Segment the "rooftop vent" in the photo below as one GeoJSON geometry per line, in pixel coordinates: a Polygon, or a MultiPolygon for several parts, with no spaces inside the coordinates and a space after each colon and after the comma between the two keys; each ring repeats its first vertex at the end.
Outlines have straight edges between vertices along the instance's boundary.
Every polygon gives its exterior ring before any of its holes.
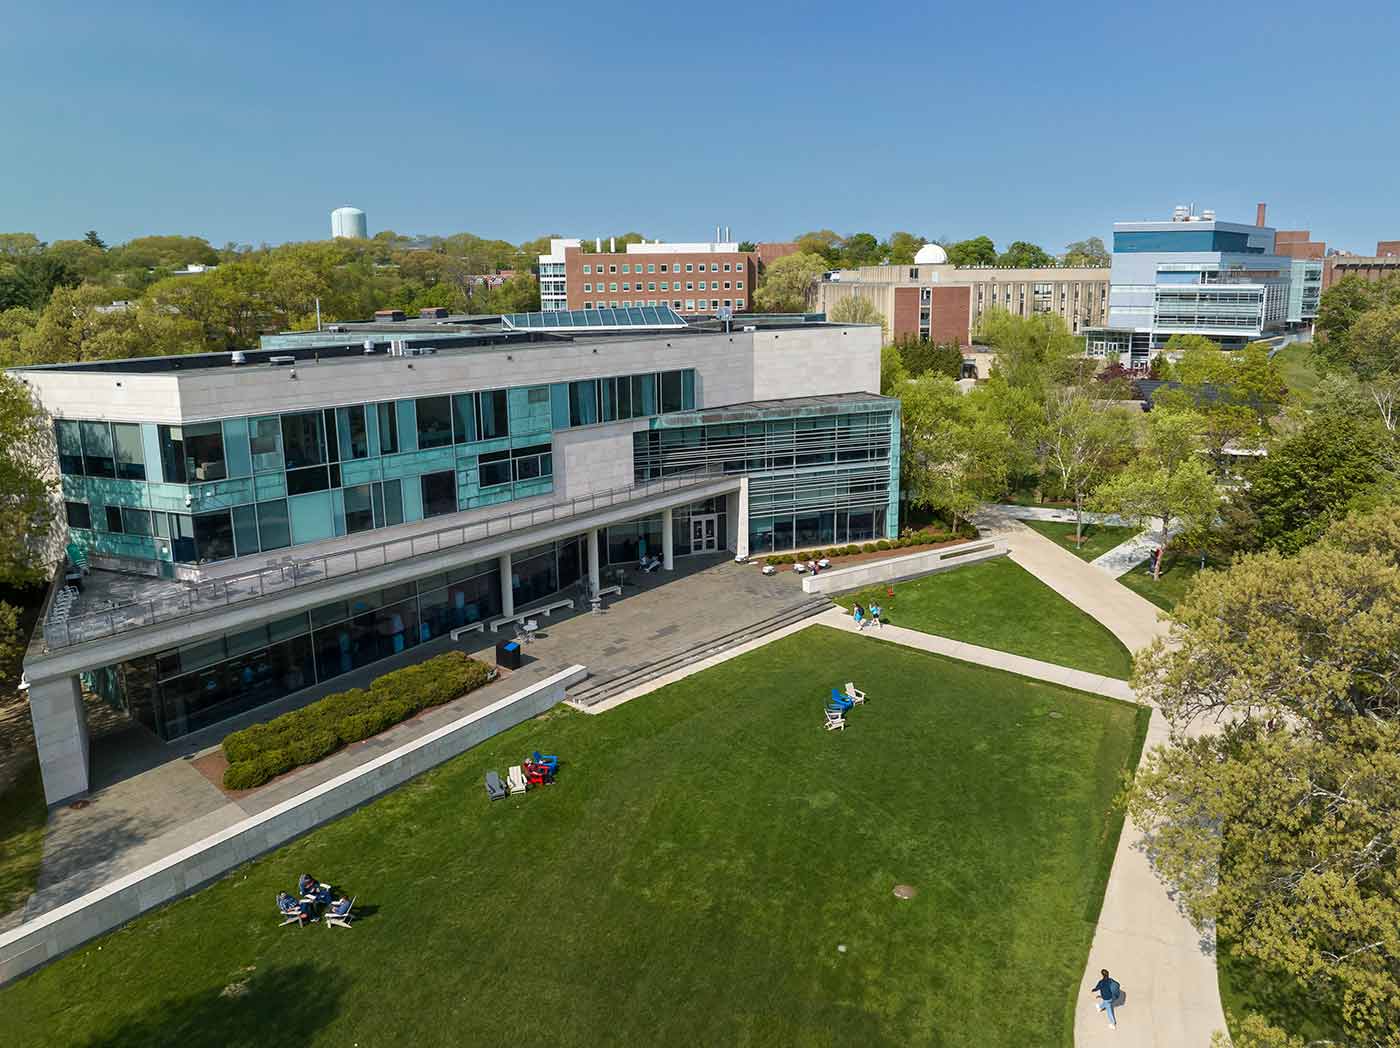
{"type": "Polygon", "coordinates": [[[422,319],[442,319],[449,316],[449,310],[444,307],[424,307],[419,310],[419,317],[422,319]]]}
{"type": "Polygon", "coordinates": [[[405,320],[405,314],[402,310],[396,309],[384,309],[375,311],[374,315],[374,319],[378,321],[385,321],[396,322],[405,320]]]}
{"type": "Polygon", "coordinates": [[[280,355],[269,357],[270,366],[284,366],[293,365],[296,359],[294,356],[286,355],[280,355]]]}
{"type": "Polygon", "coordinates": [[[230,364],[236,366],[246,364],[246,354],[242,351],[232,351],[230,358],[230,364]]]}

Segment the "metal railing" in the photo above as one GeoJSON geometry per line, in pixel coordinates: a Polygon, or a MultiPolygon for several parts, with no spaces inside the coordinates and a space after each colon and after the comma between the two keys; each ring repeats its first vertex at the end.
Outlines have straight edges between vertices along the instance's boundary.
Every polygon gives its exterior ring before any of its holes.
{"type": "Polygon", "coordinates": [[[205,611],[376,568],[551,523],[670,492],[706,487],[729,478],[687,476],[668,478],[595,493],[534,508],[518,510],[417,535],[387,540],[307,558],[295,558],[255,571],[188,583],[182,591],[157,599],[129,603],[63,618],[47,614],[43,623],[44,644],[52,651],[205,611]]]}

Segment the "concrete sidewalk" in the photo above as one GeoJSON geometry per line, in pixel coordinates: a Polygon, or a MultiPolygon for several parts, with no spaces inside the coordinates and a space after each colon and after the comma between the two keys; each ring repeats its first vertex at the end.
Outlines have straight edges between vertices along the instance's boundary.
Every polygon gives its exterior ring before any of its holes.
{"type": "MultiPolygon", "coordinates": [[[[1213,1032],[1226,1029],[1219,993],[1213,932],[1202,935],[1187,920],[1153,870],[1142,831],[1130,819],[1124,824],[1078,997],[1075,1030],[1075,1045],[1115,1044],[1143,1048],[1205,1048],[1213,1032]],[[1108,968],[1124,988],[1117,1029],[1110,1030],[1088,989],[1097,982],[1101,968],[1108,968]]],[[[994,506],[975,517],[982,534],[1006,542],[1012,559],[1111,630],[1133,653],[1168,632],[1168,624],[1155,606],[994,506]]],[[[1167,741],[1167,726],[1161,714],[1153,710],[1143,754],[1167,741]]]]}

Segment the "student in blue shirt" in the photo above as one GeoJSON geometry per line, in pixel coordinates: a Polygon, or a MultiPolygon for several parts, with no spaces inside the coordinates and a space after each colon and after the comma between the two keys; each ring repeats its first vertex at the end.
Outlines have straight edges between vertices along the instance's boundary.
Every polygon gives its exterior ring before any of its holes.
{"type": "Polygon", "coordinates": [[[1116,1021],[1114,1011],[1114,1004],[1121,992],[1121,988],[1118,982],[1111,978],[1108,969],[1101,969],[1101,978],[1090,991],[1097,994],[1100,999],[1097,1005],[1098,1010],[1107,1012],[1109,1028],[1116,1028],[1116,1021]]]}

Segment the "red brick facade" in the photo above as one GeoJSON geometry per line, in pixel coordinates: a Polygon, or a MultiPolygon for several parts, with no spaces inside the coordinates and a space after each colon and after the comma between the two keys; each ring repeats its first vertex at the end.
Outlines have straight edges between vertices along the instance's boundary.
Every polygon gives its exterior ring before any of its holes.
{"type": "Polygon", "coordinates": [[[928,310],[927,336],[932,341],[940,343],[954,342],[964,347],[970,346],[971,302],[971,288],[967,286],[900,286],[893,289],[894,303],[891,335],[895,338],[921,338],[924,333],[923,311],[928,310]],[[921,298],[927,292],[929,301],[925,303],[921,298]]]}
{"type": "Polygon", "coordinates": [[[757,271],[757,253],[716,253],[655,253],[593,252],[570,248],[565,253],[568,308],[583,309],[611,306],[669,305],[681,314],[712,314],[726,305],[738,312],[750,310],[757,271]]]}

